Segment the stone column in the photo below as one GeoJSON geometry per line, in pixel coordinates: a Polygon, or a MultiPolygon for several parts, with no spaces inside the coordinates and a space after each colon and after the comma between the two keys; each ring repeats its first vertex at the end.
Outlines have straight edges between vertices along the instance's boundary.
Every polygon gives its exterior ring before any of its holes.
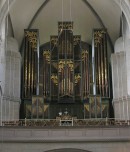
{"type": "Polygon", "coordinates": [[[121,38],[120,38],[116,41],[115,48],[115,53],[111,55],[112,74],[113,94],[113,102],[115,117],[116,119],[125,120],[129,120],[130,116],[129,111],[130,103],[129,92],[130,84],[129,86],[130,74],[130,65],[128,70],[128,61],[130,64],[130,57],[128,60],[128,53],[126,47],[127,49],[126,45],[124,49],[122,36],[121,38]]]}
{"type": "Polygon", "coordinates": [[[3,97],[3,106],[2,104],[3,110],[3,120],[7,121],[10,120],[17,120],[19,119],[19,115],[20,99],[20,81],[21,73],[20,75],[21,69],[21,56],[19,52],[18,51],[18,46],[17,42],[13,37],[12,39],[11,37],[7,39],[7,48],[5,56],[6,60],[5,77],[5,85],[3,97]]]}

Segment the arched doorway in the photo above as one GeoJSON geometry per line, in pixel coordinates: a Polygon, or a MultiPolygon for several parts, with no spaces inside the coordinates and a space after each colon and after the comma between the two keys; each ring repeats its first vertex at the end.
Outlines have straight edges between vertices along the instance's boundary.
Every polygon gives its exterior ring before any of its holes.
{"type": "Polygon", "coordinates": [[[46,151],[47,152],[89,152],[91,151],[82,150],[82,149],[68,148],[63,148],[61,149],[57,149],[46,151]]]}

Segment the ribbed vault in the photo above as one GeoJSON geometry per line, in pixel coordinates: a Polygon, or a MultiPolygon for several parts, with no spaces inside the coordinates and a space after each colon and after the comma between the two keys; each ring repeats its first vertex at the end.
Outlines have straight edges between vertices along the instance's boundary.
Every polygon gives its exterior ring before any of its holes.
{"type": "Polygon", "coordinates": [[[27,28],[35,28],[39,29],[40,33],[40,40],[41,44],[45,43],[49,40],[50,34],[56,34],[57,32],[57,22],[62,20],[66,21],[73,20],[74,22],[74,30],[77,34],[81,34],[82,36],[83,41],[86,41],[91,44],[92,34],[93,27],[94,28],[100,28],[104,27],[108,29],[108,32],[111,40],[111,46],[119,36],[120,26],[120,15],[121,11],[117,4],[114,1],[110,0],[111,1],[98,0],[98,2],[94,0],[87,0],[89,1],[83,0],[42,0],[34,1],[36,0],[31,0],[31,4],[29,0],[17,0],[13,5],[10,10],[10,14],[14,31],[15,38],[19,41],[19,45],[21,45],[23,37],[23,30],[27,28]]]}

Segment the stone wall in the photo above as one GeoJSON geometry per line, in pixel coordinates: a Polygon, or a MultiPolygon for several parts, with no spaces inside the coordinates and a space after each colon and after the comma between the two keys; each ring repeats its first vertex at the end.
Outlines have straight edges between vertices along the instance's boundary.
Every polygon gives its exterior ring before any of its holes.
{"type": "Polygon", "coordinates": [[[91,152],[129,152],[130,146],[130,127],[119,127],[109,128],[111,127],[101,128],[96,127],[92,128],[76,128],[72,127],[72,128],[68,127],[50,128],[18,128],[14,127],[16,128],[0,128],[0,151],[3,152],[44,152],[50,150],[64,148],[72,148],[84,150],[87,150],[91,152]]]}

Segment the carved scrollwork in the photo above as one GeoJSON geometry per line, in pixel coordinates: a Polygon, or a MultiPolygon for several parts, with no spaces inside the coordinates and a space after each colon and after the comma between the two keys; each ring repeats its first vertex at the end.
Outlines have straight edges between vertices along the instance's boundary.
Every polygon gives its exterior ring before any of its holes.
{"type": "Polygon", "coordinates": [[[57,46],[58,42],[58,36],[51,36],[50,39],[51,43],[55,46],[57,46]]]}
{"type": "Polygon", "coordinates": [[[59,32],[64,29],[71,30],[73,29],[73,22],[59,22],[58,26],[58,30],[59,32]]]}
{"type": "Polygon", "coordinates": [[[43,55],[48,63],[50,63],[50,57],[51,53],[50,55],[50,50],[45,50],[43,53],[43,55]]]}
{"type": "Polygon", "coordinates": [[[81,75],[79,73],[75,75],[75,84],[76,84],[80,81],[81,77],[81,75]]]}
{"type": "Polygon", "coordinates": [[[25,37],[27,37],[29,41],[32,48],[35,49],[37,48],[37,32],[31,31],[32,32],[28,31],[25,31],[25,37]]]}
{"type": "Polygon", "coordinates": [[[88,51],[86,50],[82,50],[82,60],[86,59],[84,58],[87,57],[88,53],[88,51]]]}
{"type": "Polygon", "coordinates": [[[52,80],[54,84],[58,85],[58,76],[56,74],[52,74],[51,76],[51,80],[52,80]]]}
{"type": "Polygon", "coordinates": [[[74,64],[72,60],[64,61],[66,60],[63,60],[59,61],[59,72],[60,72],[64,69],[65,65],[69,66],[67,67],[71,69],[69,70],[72,71],[74,70],[74,64]]]}
{"type": "Polygon", "coordinates": [[[63,69],[65,65],[65,61],[59,61],[59,66],[58,64],[59,69],[58,67],[60,73],[63,69]]]}
{"type": "Polygon", "coordinates": [[[98,44],[100,44],[104,34],[107,32],[103,30],[99,30],[95,32],[94,33],[94,43],[96,48],[98,44]]]}
{"type": "Polygon", "coordinates": [[[76,35],[73,37],[73,41],[74,45],[75,45],[79,44],[81,40],[81,36],[80,35],[76,35]]]}
{"type": "Polygon", "coordinates": [[[74,69],[74,64],[72,60],[68,60],[70,61],[67,61],[67,64],[71,71],[75,70],[74,69]]]}

